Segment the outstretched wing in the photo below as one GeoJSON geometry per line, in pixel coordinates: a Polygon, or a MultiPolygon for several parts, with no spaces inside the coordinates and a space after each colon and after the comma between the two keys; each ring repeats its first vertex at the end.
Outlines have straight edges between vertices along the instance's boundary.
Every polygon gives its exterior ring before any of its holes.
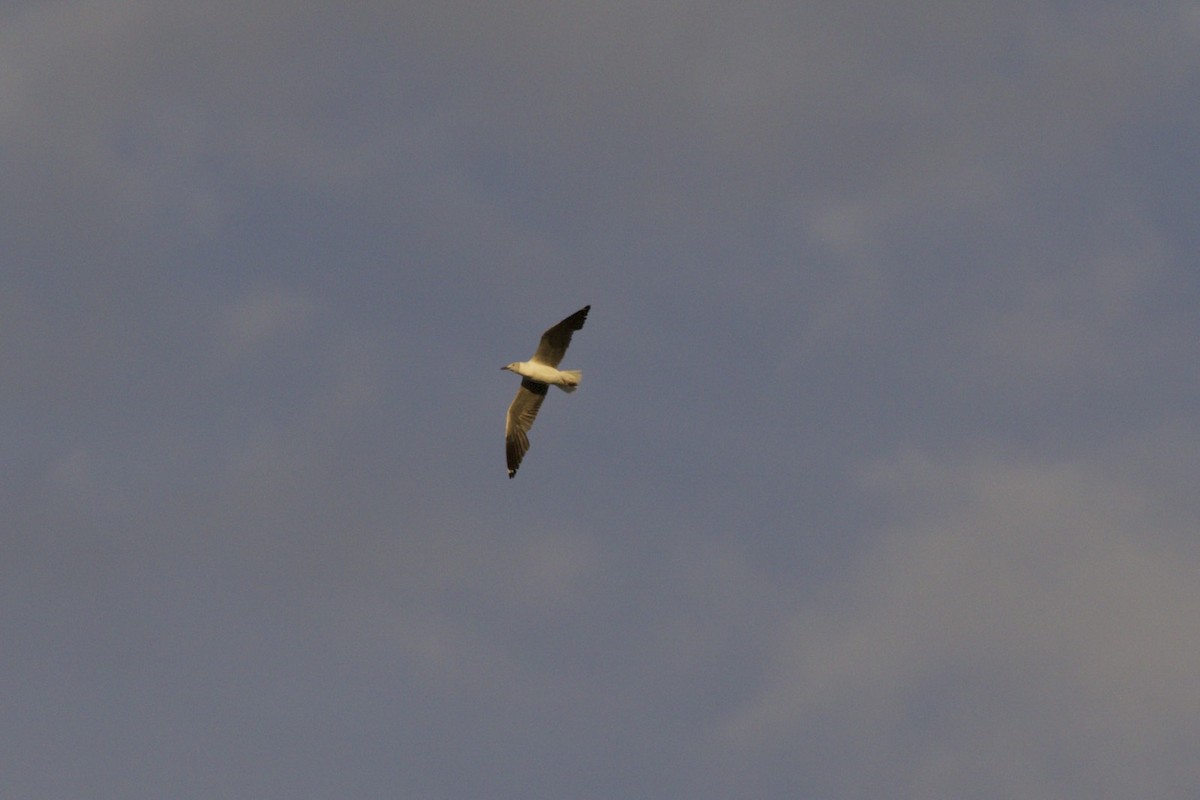
{"type": "Polygon", "coordinates": [[[536,351],[531,360],[535,362],[553,367],[557,367],[564,355],[574,332],[582,328],[590,309],[588,305],[550,328],[542,336],[536,351]]]}
{"type": "Polygon", "coordinates": [[[548,384],[523,378],[519,389],[507,412],[505,435],[507,466],[510,479],[514,477],[523,457],[529,448],[528,432],[532,426],[549,387],[548,384]]]}

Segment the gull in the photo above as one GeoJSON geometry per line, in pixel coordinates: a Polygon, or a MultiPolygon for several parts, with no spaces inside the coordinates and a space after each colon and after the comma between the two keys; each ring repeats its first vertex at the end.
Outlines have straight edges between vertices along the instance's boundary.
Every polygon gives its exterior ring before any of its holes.
{"type": "Polygon", "coordinates": [[[568,393],[574,392],[580,383],[582,372],[578,370],[558,370],[557,366],[563,357],[574,332],[582,329],[590,308],[589,304],[547,330],[541,338],[536,351],[529,361],[511,363],[501,368],[522,376],[521,385],[507,413],[505,434],[508,475],[510,479],[514,477],[523,457],[529,448],[528,434],[551,384],[568,393]]]}

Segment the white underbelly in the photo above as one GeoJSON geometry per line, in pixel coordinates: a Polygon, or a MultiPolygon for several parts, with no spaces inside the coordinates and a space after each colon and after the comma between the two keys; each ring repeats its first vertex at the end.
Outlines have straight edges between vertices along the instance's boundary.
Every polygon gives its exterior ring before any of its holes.
{"type": "Polygon", "coordinates": [[[562,373],[556,368],[534,362],[526,362],[521,365],[520,374],[533,380],[549,384],[560,385],[564,383],[562,373]]]}

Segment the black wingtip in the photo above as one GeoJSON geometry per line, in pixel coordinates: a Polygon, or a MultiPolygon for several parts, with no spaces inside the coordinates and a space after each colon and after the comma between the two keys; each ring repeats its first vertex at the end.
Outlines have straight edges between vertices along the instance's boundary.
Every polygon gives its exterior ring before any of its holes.
{"type": "Polygon", "coordinates": [[[578,330],[582,328],[586,320],[591,307],[590,303],[565,319],[564,321],[570,324],[572,330],[578,330]]]}

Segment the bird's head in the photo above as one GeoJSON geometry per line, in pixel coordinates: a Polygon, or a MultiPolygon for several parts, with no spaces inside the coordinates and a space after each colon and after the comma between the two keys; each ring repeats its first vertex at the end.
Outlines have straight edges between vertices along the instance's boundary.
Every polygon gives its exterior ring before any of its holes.
{"type": "Polygon", "coordinates": [[[516,368],[519,362],[513,362],[500,368],[502,370],[508,370],[513,372],[517,372],[516,368]]]}

